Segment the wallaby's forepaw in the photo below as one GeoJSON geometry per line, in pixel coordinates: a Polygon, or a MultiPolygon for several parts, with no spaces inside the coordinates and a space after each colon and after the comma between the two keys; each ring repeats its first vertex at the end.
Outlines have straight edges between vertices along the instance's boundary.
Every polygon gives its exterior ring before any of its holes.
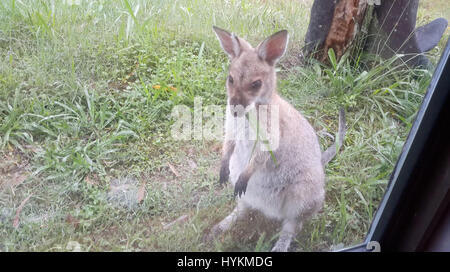
{"type": "Polygon", "coordinates": [[[238,178],[238,180],[235,185],[234,195],[235,197],[238,196],[240,197],[245,194],[247,188],[248,180],[249,179],[245,179],[242,175],[238,178]]]}
{"type": "Polygon", "coordinates": [[[219,184],[224,184],[228,181],[230,172],[229,169],[228,165],[222,165],[220,171],[219,184]]]}

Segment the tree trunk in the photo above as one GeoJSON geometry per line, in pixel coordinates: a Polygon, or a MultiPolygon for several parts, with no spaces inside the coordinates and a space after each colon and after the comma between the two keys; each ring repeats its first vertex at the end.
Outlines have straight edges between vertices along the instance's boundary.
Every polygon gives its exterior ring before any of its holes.
{"type": "Polygon", "coordinates": [[[362,49],[385,58],[389,58],[396,54],[402,54],[401,60],[411,66],[431,67],[429,61],[422,53],[430,50],[438,44],[448,24],[445,19],[439,18],[424,26],[415,29],[417,12],[419,0],[401,0],[391,1],[369,0],[315,0],[312,7],[310,21],[306,37],[305,55],[315,58],[322,62],[328,62],[328,50],[333,48],[337,61],[348,51],[350,55],[355,57],[359,56],[362,49]]]}

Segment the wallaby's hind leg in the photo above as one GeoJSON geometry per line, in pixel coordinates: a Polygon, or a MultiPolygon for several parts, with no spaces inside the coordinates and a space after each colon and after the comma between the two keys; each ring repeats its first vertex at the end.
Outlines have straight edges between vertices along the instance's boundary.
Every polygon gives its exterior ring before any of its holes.
{"type": "Polygon", "coordinates": [[[241,201],[238,201],[238,203],[234,210],[226,217],[212,228],[208,236],[208,240],[212,240],[213,239],[222,233],[230,229],[233,224],[237,221],[241,219],[246,215],[248,211],[248,207],[241,201]]]}
{"type": "Polygon", "coordinates": [[[290,246],[291,242],[295,235],[297,230],[300,230],[302,226],[302,223],[297,220],[293,219],[285,219],[282,224],[282,228],[280,234],[280,236],[274,247],[272,248],[272,252],[287,252],[290,246]]]}

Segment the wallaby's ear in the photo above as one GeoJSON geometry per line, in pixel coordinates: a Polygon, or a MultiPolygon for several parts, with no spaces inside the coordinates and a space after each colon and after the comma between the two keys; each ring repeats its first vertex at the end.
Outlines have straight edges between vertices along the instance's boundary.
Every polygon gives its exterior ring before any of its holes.
{"type": "Polygon", "coordinates": [[[213,30],[215,31],[216,35],[219,40],[221,45],[224,50],[229,56],[230,58],[234,58],[238,56],[239,56],[241,49],[240,43],[238,37],[233,34],[228,32],[228,31],[221,29],[215,26],[213,26],[213,30]]]}
{"type": "Polygon", "coordinates": [[[282,57],[286,49],[288,41],[288,33],[285,29],[274,34],[268,38],[258,45],[257,49],[256,49],[259,57],[267,62],[271,65],[274,65],[279,58],[282,57]]]}

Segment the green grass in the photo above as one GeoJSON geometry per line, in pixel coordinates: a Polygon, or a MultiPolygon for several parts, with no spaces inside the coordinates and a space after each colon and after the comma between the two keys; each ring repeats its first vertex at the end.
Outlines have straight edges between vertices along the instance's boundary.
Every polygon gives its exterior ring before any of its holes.
{"type": "MultiPolygon", "coordinates": [[[[69,5],[70,1],[0,1],[0,251],[50,251],[71,250],[72,241],[79,242],[82,250],[145,251],[209,251],[213,250],[268,251],[276,238],[278,225],[255,213],[245,222],[241,222],[214,244],[205,244],[202,238],[209,228],[233,209],[232,188],[217,186],[221,142],[193,141],[174,141],[170,135],[172,107],[182,104],[193,107],[194,96],[202,96],[204,105],[226,105],[224,86],[228,61],[212,31],[212,24],[234,31],[254,44],[277,30],[286,29],[291,33],[289,51],[282,64],[278,84],[280,93],[307,117],[318,131],[323,149],[333,141],[324,132],[334,134],[337,129],[337,111],[342,104],[347,108],[348,130],[344,148],[327,168],[327,198],[322,212],[306,223],[293,248],[298,251],[327,250],[338,244],[350,245],[361,242],[364,238],[431,76],[429,71],[398,69],[396,62],[375,60],[372,69],[347,57],[328,68],[317,63],[307,67],[295,66],[296,54],[302,45],[308,22],[311,1],[209,1],[205,0],[157,1],[79,1],[80,5],[69,5]],[[107,196],[114,179],[126,177],[135,180],[146,192],[141,204],[131,207],[112,206],[107,196]],[[22,201],[31,195],[19,215],[19,227],[13,227],[15,215],[22,201]],[[188,219],[168,227],[163,226],[186,214],[188,219]]],[[[424,17],[431,11],[420,9],[420,23],[432,20],[424,17]]],[[[431,53],[435,63],[441,47],[431,53]]]]}

